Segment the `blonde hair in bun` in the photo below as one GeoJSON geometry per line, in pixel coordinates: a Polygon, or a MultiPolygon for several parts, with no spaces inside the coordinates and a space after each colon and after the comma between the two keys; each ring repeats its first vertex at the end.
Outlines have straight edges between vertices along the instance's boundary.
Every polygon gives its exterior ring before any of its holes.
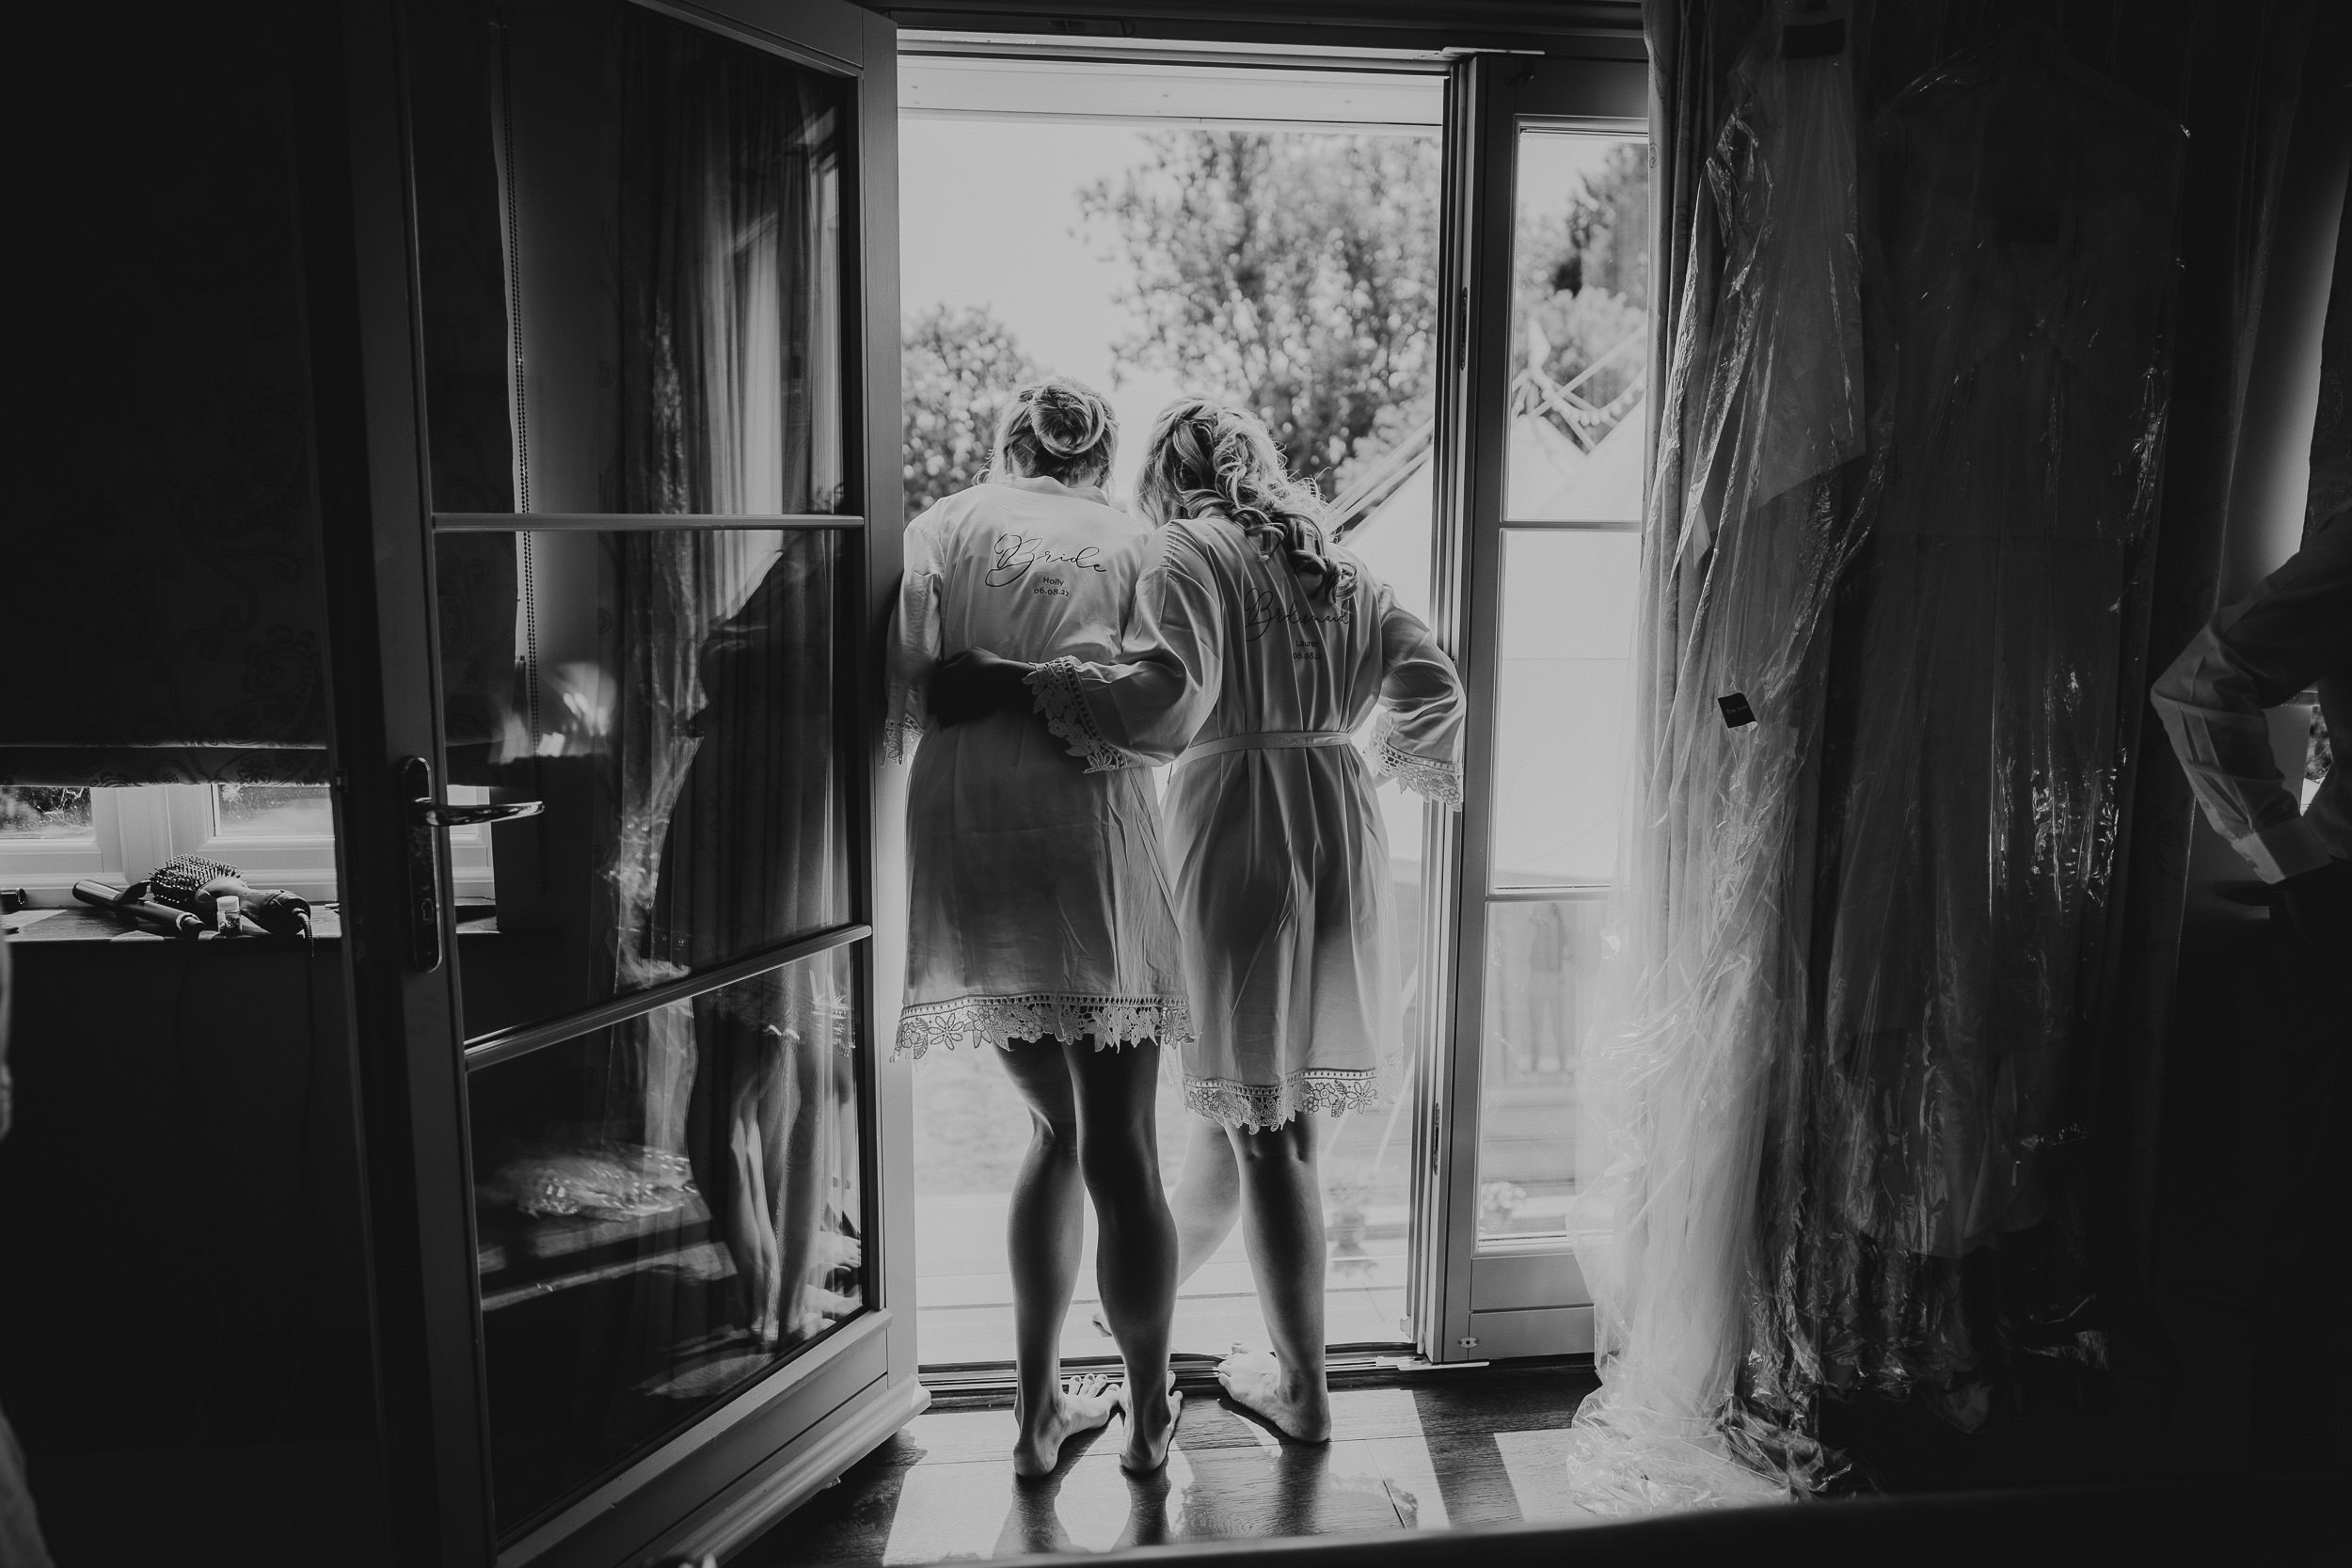
{"type": "Polygon", "coordinates": [[[1116,462],[1118,425],[1112,407],[1101,394],[1073,378],[1057,375],[1020,388],[1000,414],[996,429],[993,465],[998,473],[1050,478],[1067,483],[1100,483],[1107,479],[1116,462]]]}
{"type": "Polygon", "coordinates": [[[1219,516],[1240,528],[1266,557],[1279,554],[1307,582],[1310,592],[1328,599],[1344,599],[1355,591],[1354,566],[1329,554],[1322,523],[1323,506],[1315,490],[1291,477],[1266,426],[1253,415],[1201,398],[1187,398],[1168,406],[1154,423],[1137,483],[1136,499],[1143,512],[1158,524],[1179,517],[1219,516]]]}

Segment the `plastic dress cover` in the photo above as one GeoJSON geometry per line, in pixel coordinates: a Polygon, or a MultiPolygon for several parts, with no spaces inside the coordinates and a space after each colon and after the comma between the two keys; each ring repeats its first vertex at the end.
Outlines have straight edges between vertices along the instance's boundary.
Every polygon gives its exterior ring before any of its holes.
{"type": "Polygon", "coordinates": [[[1778,1079],[1749,1395],[1759,1407],[1799,1419],[1821,1386],[1927,1393],[1963,1427],[1986,1414],[1990,1377],[2011,1352],[2100,1359],[2063,1164],[2083,1138],[2074,1075],[2093,1015],[2122,806],[2123,714],[2140,701],[2124,658],[2148,589],[2165,413],[2175,212],[2185,136],[2144,104],[2071,61],[2053,32],[2027,26],[1915,82],[1886,107],[1874,131],[1883,305],[1898,366],[1882,411],[1884,483],[1834,653],[1842,690],[1826,749],[1820,1025],[1778,1079]],[[1971,1288],[1960,1259],[1992,1247],[2023,1255],[1997,1293],[1971,1288]]]}
{"type": "Polygon", "coordinates": [[[1914,83],[1882,115],[1858,167],[1849,30],[1788,4],[1772,9],[1730,74],[1733,106],[1710,157],[1689,286],[1664,399],[1649,547],[1675,549],[1671,578],[1653,567],[1644,610],[1642,689],[1664,698],[1646,719],[1615,921],[1612,1020],[1585,1050],[1579,1256],[1594,1292],[1602,1387],[1579,1413],[1568,1465],[1581,1504],[1606,1513],[1737,1503],[1819,1485],[1834,1462],[1809,1436],[1823,1387],[1950,1386],[1977,1357],[1951,1259],[2042,1218],[2049,1160],[2071,1137],[2064,1089],[2095,966],[2115,842],[2122,650],[2144,584],[2159,455],[2179,132],[2064,58],[2056,37],[2034,27],[1914,83]],[[1738,693],[1756,717],[1734,727],[1717,700],[1738,693]]]}
{"type": "Polygon", "coordinates": [[[1595,1295],[1601,1387],[1579,1412],[1567,1464],[1580,1504],[1606,1514],[1763,1500],[1784,1494],[1755,1464],[1732,1408],[1743,1348],[1744,1291],[1755,1271],[1756,1214],[1769,1070],[1805,1032],[1809,761],[1821,721],[1824,634],[1836,584],[1851,551],[1849,490],[1863,483],[1865,408],[1852,75],[1845,48],[1810,48],[1822,34],[1785,26],[1772,13],[1731,71],[1733,106],[1708,163],[1709,196],[1696,221],[1717,230],[1691,245],[1692,309],[1680,328],[1669,370],[1657,473],[1681,477],[1680,496],[1653,499],[1647,547],[1675,549],[1670,586],[1653,567],[1639,647],[1674,673],[1642,672],[1643,689],[1672,693],[1641,739],[1614,930],[1610,1025],[1588,1042],[1581,1084],[1579,1259],[1595,1295]],[[1730,728],[1717,699],[1743,694],[1756,721],[1730,728]],[[1680,537],[1661,537],[1678,508],[1680,537]]]}

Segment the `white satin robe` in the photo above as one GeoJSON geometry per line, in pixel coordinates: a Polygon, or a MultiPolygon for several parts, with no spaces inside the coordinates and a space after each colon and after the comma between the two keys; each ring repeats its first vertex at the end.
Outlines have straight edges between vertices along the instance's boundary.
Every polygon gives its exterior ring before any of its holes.
{"type": "Polygon", "coordinates": [[[942,729],[926,706],[930,676],[943,660],[976,646],[1017,661],[1115,657],[1145,552],[1148,526],[1110,505],[1102,489],[1026,477],[977,486],[939,501],[907,527],[903,578],[888,657],[887,748],[893,760],[913,762],[909,789],[910,932],[906,992],[895,1053],[921,1056],[931,1047],[1091,1036],[1098,1050],[1153,1037],[1173,1048],[1189,1034],[1153,783],[1143,768],[1093,774],[1061,750],[1028,713],[1012,711],[942,729]]]}
{"type": "Polygon", "coordinates": [[[1229,1126],[1278,1128],[1304,1110],[1343,1111],[1376,1098],[1379,1069],[1395,1058],[1401,1031],[1397,977],[1387,958],[1391,868],[1383,821],[1373,794],[1375,776],[1394,776],[1429,798],[1458,805],[1463,691],[1455,670],[1430,632],[1350,551],[1333,550],[1358,569],[1354,594],[1333,602],[1309,595],[1283,562],[1267,560],[1239,529],[1219,517],[1175,521],[1156,531],[1123,655],[1116,662],[1064,656],[1030,675],[1048,726],[1093,768],[1142,776],[1147,766],[1176,759],[1164,802],[1196,1037],[1183,1049],[1187,1107],[1229,1126]],[[1353,745],[1212,747],[1239,736],[1352,736],[1377,709],[1369,762],[1353,745]]]}

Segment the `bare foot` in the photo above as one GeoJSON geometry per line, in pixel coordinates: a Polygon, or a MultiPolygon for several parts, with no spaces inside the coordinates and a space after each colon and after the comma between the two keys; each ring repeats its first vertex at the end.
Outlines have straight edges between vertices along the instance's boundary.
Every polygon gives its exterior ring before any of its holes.
{"type": "Polygon", "coordinates": [[[1175,1375],[1171,1370],[1158,1397],[1131,1401],[1124,1384],[1114,1389],[1113,1397],[1126,1416],[1129,1435],[1120,1456],[1120,1467],[1132,1474],[1147,1474],[1164,1467],[1181,1410],[1182,1397],[1177,1391],[1175,1375]]]}
{"type": "Polygon", "coordinates": [[[1233,1354],[1219,1364],[1216,1373],[1228,1398],[1269,1422],[1283,1435],[1303,1443],[1328,1442],[1331,1428],[1327,1387],[1320,1377],[1311,1380],[1286,1368],[1273,1352],[1233,1354]]]}
{"type": "Polygon", "coordinates": [[[1049,1408],[1034,1418],[1016,1402],[1016,1420],[1020,1430],[1012,1451],[1015,1474],[1024,1479],[1035,1479],[1051,1474],[1058,1465],[1062,1446],[1073,1436],[1103,1427],[1120,1405],[1111,1380],[1097,1373],[1066,1378],[1049,1408]]]}

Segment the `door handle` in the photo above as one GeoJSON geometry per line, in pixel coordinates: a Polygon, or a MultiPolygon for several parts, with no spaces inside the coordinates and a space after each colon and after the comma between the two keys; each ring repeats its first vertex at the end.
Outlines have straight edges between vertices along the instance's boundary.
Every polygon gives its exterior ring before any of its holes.
{"type": "Polygon", "coordinates": [[[411,801],[412,821],[419,825],[431,828],[449,829],[500,823],[541,815],[544,809],[543,801],[530,800],[474,805],[453,805],[434,802],[429,797],[418,797],[411,801]]]}
{"type": "Polygon", "coordinates": [[[421,757],[408,755],[396,764],[398,790],[408,805],[404,828],[406,894],[410,965],[421,974],[436,971],[443,960],[442,909],[444,899],[437,831],[514,820],[542,814],[544,802],[534,800],[468,806],[452,806],[437,800],[431,763],[421,757]]]}

